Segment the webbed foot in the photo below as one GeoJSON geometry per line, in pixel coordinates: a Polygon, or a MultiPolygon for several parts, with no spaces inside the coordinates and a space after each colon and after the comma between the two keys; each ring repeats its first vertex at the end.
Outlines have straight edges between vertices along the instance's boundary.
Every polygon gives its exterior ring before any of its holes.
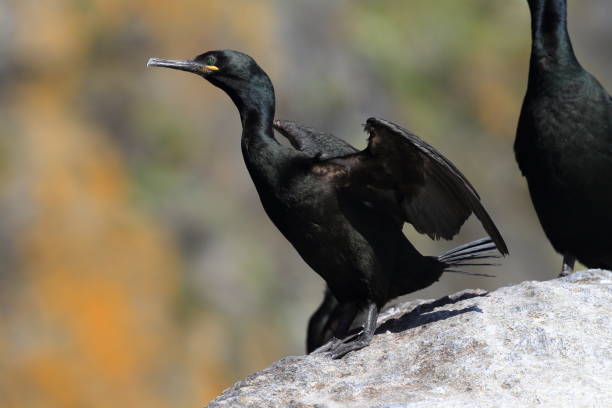
{"type": "Polygon", "coordinates": [[[338,342],[334,342],[329,351],[329,353],[332,359],[339,359],[343,357],[347,354],[353,351],[359,350],[369,345],[373,337],[375,332],[378,314],[378,308],[376,304],[370,303],[368,308],[362,331],[346,338],[338,342]]]}
{"type": "Polygon", "coordinates": [[[339,359],[343,357],[350,352],[359,350],[368,346],[371,341],[373,336],[365,336],[365,333],[361,333],[363,334],[357,338],[347,342],[342,341],[335,344],[329,353],[332,359],[339,359]]]}
{"type": "Polygon", "coordinates": [[[313,355],[330,353],[331,354],[334,349],[344,343],[350,342],[351,341],[362,334],[364,332],[361,330],[348,336],[342,339],[335,337],[331,339],[325,344],[308,354],[315,354],[313,355]]]}

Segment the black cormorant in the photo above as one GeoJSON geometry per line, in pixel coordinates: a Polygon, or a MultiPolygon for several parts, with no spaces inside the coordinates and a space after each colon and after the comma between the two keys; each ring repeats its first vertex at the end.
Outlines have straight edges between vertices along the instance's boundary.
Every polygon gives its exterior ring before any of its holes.
{"type": "Polygon", "coordinates": [[[567,29],[566,0],[528,0],[532,21],[532,45],[528,85],[519,120],[514,148],[518,164],[527,181],[532,200],[543,229],[555,250],[564,256],[561,276],[571,273],[576,259],[591,268],[612,269],[612,98],[597,80],[581,66],[575,57],[567,29]]]}
{"type": "MultiPolygon", "coordinates": [[[[294,122],[283,120],[274,120],[274,129],[287,138],[296,149],[324,159],[354,154],[358,152],[354,147],[342,140],[328,133],[321,132],[306,126],[301,125],[294,122]]],[[[348,304],[340,304],[327,287],[322,302],[309,319],[306,342],[308,352],[312,352],[327,343],[338,331],[338,327],[343,321],[342,316],[345,314],[358,316],[354,305],[348,304]]],[[[461,250],[457,248],[451,252],[457,257],[474,256],[478,254],[470,254],[472,250],[481,251],[485,250],[486,246],[476,245],[480,242],[476,241],[461,250]]],[[[438,256],[439,260],[450,262],[448,258],[449,253],[438,256]]],[[[507,252],[500,236],[499,242],[503,251],[507,252]]],[[[465,260],[465,258],[459,258],[454,261],[465,260]]],[[[485,244],[485,240],[479,244],[485,244]]],[[[479,274],[469,273],[473,275],[479,274]]]]}
{"type": "Polygon", "coordinates": [[[337,358],[368,345],[374,333],[379,310],[389,299],[427,287],[438,279],[443,272],[487,257],[496,246],[503,255],[508,252],[501,235],[484,209],[474,188],[454,166],[430,145],[395,124],[376,118],[367,119],[365,128],[369,135],[368,148],[358,151],[335,137],[288,122],[274,122],[275,102],[273,86],[268,76],[250,56],[236,50],[209,51],[187,61],[150,59],[148,65],[178,69],[198,74],[227,93],[238,108],[243,128],[241,144],[245,162],[266,212],[274,224],[291,243],[302,257],[326,282],[334,298],[333,315],[319,321],[331,327],[337,340],[344,338],[356,316],[361,316],[363,332],[347,341],[336,340],[329,345],[330,356],[337,358]],[[420,232],[435,238],[451,239],[473,211],[491,237],[461,246],[440,257],[422,256],[402,234],[402,223],[409,222],[420,232]],[[289,139],[293,147],[281,145],[274,137],[274,125],[289,139]]]}

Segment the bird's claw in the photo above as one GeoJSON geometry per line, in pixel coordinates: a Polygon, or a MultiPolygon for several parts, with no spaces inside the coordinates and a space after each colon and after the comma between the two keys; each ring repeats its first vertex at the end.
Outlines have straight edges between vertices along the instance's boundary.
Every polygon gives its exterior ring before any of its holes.
{"type": "Polygon", "coordinates": [[[330,355],[332,359],[339,359],[343,357],[350,352],[353,351],[359,350],[369,345],[370,341],[362,338],[347,342],[342,342],[340,343],[330,351],[330,355]]]}
{"type": "Polygon", "coordinates": [[[340,359],[349,352],[361,349],[367,346],[371,342],[363,337],[363,330],[350,335],[343,339],[333,338],[327,343],[310,353],[313,355],[328,355],[333,359],[340,359]]]}
{"type": "Polygon", "coordinates": [[[323,354],[327,353],[334,348],[335,344],[342,341],[334,337],[325,344],[311,352],[310,354],[312,355],[316,355],[323,354]]]}

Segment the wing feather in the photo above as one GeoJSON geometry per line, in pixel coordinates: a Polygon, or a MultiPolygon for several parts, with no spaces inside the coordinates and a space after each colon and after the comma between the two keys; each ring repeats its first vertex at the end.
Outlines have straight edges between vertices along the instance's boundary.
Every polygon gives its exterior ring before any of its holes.
{"type": "Polygon", "coordinates": [[[370,187],[371,191],[381,190],[385,191],[392,190],[397,199],[396,204],[405,221],[411,223],[418,232],[426,234],[434,239],[450,239],[456,235],[469,216],[474,213],[503,255],[508,253],[507,247],[496,226],[482,205],[479,195],[471,184],[455,166],[432,146],[403,128],[382,119],[369,118],[364,128],[369,134],[368,145],[365,150],[320,162],[315,165],[320,170],[329,166],[344,167],[345,171],[336,172],[338,186],[350,191],[352,189],[363,191],[364,187],[370,187]]]}

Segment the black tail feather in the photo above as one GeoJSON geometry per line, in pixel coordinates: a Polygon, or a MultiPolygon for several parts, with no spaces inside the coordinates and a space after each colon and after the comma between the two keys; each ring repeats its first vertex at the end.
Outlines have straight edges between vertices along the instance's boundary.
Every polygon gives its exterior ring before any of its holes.
{"type": "Polygon", "coordinates": [[[496,263],[453,263],[452,266],[499,266],[502,264],[496,263]]]}
{"type": "Polygon", "coordinates": [[[471,266],[499,266],[499,263],[483,262],[476,262],[479,260],[498,259],[502,257],[499,252],[495,243],[488,237],[473,241],[450,250],[439,256],[437,259],[447,265],[444,270],[446,272],[458,273],[467,275],[493,277],[492,275],[468,272],[459,269],[455,269],[456,267],[471,266]]]}
{"type": "MultiPolygon", "coordinates": [[[[500,255],[492,253],[490,254],[484,254],[480,253],[480,254],[467,255],[464,257],[459,258],[462,259],[468,259],[472,260],[485,259],[498,259],[502,258],[500,255]]],[[[443,260],[448,260],[449,258],[443,258],[445,259],[443,260]]],[[[456,258],[451,258],[449,259],[454,259],[456,258]]],[[[493,252],[491,251],[486,251],[489,252],[493,252]]]]}
{"type": "Polygon", "coordinates": [[[494,275],[479,273],[468,272],[459,270],[445,269],[444,272],[456,273],[459,274],[472,276],[489,277],[495,277],[495,275],[494,275]]]}
{"type": "Polygon", "coordinates": [[[455,254],[473,253],[474,251],[478,251],[483,246],[482,250],[487,249],[492,251],[497,249],[496,245],[492,240],[488,237],[484,238],[470,242],[454,248],[444,253],[438,257],[439,259],[450,258],[455,254]]]}

